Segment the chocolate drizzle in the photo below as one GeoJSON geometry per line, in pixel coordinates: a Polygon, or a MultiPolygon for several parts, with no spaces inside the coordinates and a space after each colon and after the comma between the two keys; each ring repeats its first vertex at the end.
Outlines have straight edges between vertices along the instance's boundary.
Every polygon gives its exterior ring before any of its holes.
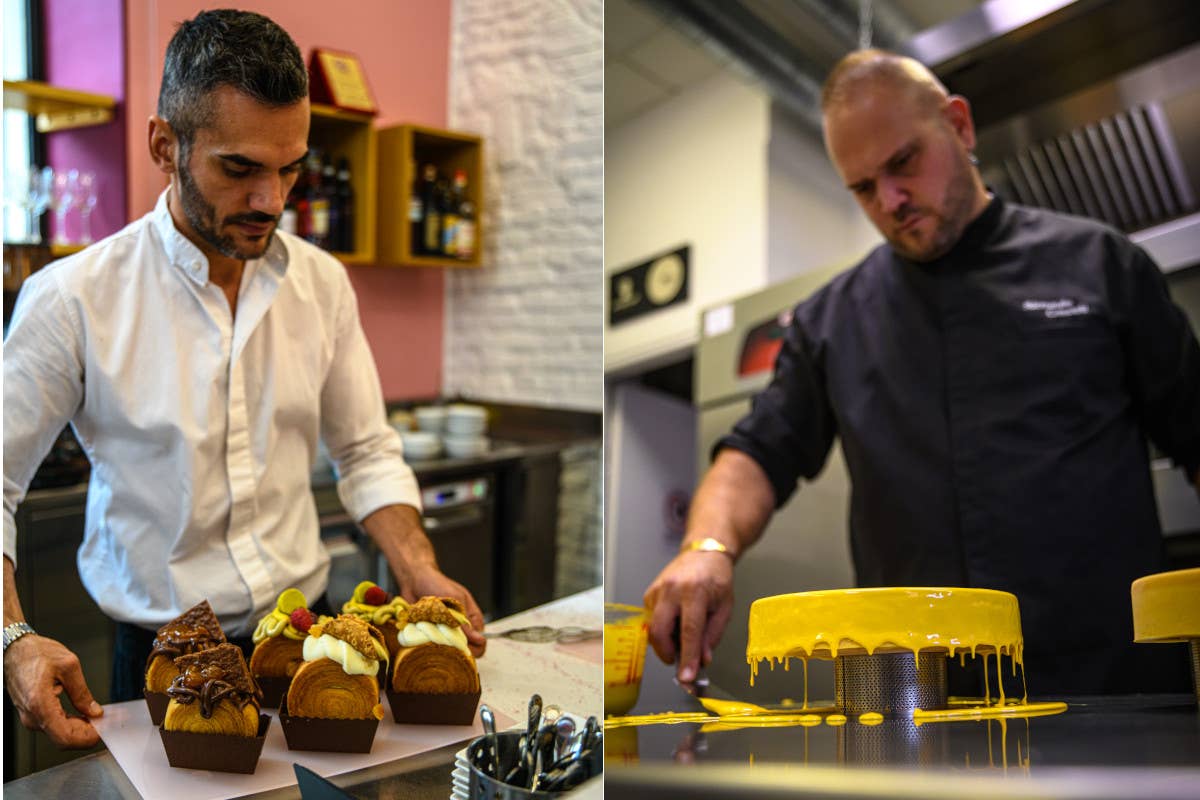
{"type": "Polygon", "coordinates": [[[200,626],[195,627],[180,623],[165,626],[159,630],[153,643],[152,656],[161,654],[173,659],[181,655],[197,652],[214,646],[224,641],[223,635],[211,633],[206,627],[200,626]]]}
{"type": "Polygon", "coordinates": [[[176,677],[166,692],[169,697],[186,706],[198,700],[200,704],[201,716],[206,719],[210,718],[217,703],[229,697],[241,707],[253,701],[261,699],[261,691],[255,685],[255,691],[251,693],[245,691],[224,680],[226,671],[215,665],[210,665],[203,667],[194,664],[188,666],[185,671],[176,677]]]}

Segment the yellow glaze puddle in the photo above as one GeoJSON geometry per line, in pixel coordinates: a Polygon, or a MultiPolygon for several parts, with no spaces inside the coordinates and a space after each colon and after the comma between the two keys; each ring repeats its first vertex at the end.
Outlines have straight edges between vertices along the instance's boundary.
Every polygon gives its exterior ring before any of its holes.
{"type": "Polygon", "coordinates": [[[1059,714],[1067,710],[1067,704],[1063,702],[1041,702],[1039,703],[1012,703],[1000,705],[986,705],[964,706],[932,710],[915,709],[913,713],[913,722],[917,725],[934,722],[949,722],[954,721],[1013,718],[1027,718],[1059,714]]]}
{"type": "Polygon", "coordinates": [[[729,701],[706,697],[698,697],[698,701],[707,710],[719,716],[724,716],[744,714],[762,714],[771,713],[768,709],[751,703],[739,701],[729,701]]]}

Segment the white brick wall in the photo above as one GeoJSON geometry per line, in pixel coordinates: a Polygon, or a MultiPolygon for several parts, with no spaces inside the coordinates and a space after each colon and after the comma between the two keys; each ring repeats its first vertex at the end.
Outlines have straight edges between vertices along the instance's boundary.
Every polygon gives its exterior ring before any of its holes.
{"type": "Polygon", "coordinates": [[[485,139],[485,237],[481,270],[449,270],[446,299],[443,392],[482,400],[600,411],[602,406],[603,84],[602,0],[454,0],[450,81],[450,127],[479,134],[485,139]]]}
{"type": "Polygon", "coordinates": [[[562,597],[599,585],[602,581],[602,538],[599,533],[601,529],[601,449],[599,444],[578,445],[564,450],[561,456],[560,488],[555,580],[555,597],[562,597]]]}

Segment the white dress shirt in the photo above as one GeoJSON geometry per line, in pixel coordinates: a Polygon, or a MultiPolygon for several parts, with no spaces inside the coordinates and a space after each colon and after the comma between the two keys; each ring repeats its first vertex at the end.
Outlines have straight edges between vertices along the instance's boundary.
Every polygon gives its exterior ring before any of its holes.
{"type": "Polygon", "coordinates": [[[421,507],[415,476],[403,459],[400,438],[387,424],[377,371],[360,325],[356,301],[345,270],[332,256],[296,237],[276,232],[263,258],[246,262],[234,318],[221,288],[208,280],[208,259],[173,225],[164,193],[151,213],[97,244],[41,270],[24,283],[6,340],[4,358],[4,554],[16,562],[15,511],[43,457],[68,421],[92,463],[83,543],[76,558],[83,583],[103,611],[115,619],[154,628],[207,598],[229,635],[247,634],[284,588],[297,587],[314,602],[328,585],[329,556],[320,540],[309,474],[322,438],[338,471],[338,496],[357,521],[390,503],[421,507]]]}

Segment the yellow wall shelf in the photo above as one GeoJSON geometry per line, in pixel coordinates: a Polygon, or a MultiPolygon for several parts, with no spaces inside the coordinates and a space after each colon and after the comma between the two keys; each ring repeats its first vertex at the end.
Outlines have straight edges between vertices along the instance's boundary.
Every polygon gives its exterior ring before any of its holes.
{"type": "Polygon", "coordinates": [[[57,87],[38,81],[5,81],[3,83],[3,107],[22,110],[35,117],[37,130],[43,133],[100,125],[112,121],[115,111],[116,101],[113,97],[57,87]]]}
{"type": "Polygon", "coordinates": [[[379,130],[379,260],[385,264],[416,267],[479,268],[482,264],[481,253],[484,237],[483,140],[476,135],[416,125],[398,125],[379,130]],[[466,259],[418,254],[412,238],[408,216],[413,186],[421,166],[432,162],[446,177],[461,169],[468,175],[467,196],[475,208],[475,246],[472,256],[466,259]]]}
{"type": "Polygon", "coordinates": [[[337,157],[346,157],[349,163],[354,194],[354,251],[350,253],[334,251],[333,255],[346,264],[369,264],[375,262],[376,248],[376,216],[377,136],[371,115],[343,110],[330,105],[311,103],[311,116],[310,143],[337,157]]]}

